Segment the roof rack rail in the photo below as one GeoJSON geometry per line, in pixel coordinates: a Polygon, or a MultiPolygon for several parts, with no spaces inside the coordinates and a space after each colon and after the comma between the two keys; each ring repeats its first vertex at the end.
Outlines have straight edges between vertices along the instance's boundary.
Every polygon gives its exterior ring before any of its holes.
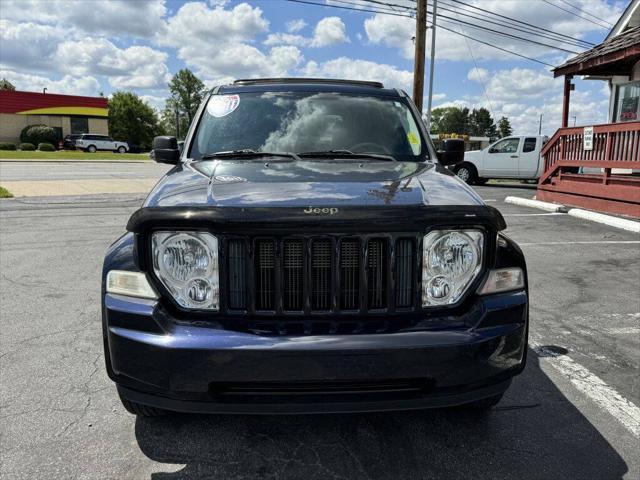
{"type": "Polygon", "coordinates": [[[233,82],[234,85],[274,84],[278,83],[295,84],[315,83],[330,84],[335,84],[358,85],[367,86],[377,88],[384,88],[384,86],[381,82],[356,80],[340,79],[314,78],[257,78],[255,79],[238,79],[233,82]]]}

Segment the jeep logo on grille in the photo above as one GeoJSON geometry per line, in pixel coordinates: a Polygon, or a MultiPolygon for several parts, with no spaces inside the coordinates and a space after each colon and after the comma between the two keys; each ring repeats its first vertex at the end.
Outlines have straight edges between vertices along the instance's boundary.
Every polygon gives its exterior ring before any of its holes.
{"type": "Polygon", "coordinates": [[[327,208],[309,207],[306,209],[302,211],[306,214],[313,214],[317,215],[324,214],[333,215],[339,212],[338,208],[327,208]]]}

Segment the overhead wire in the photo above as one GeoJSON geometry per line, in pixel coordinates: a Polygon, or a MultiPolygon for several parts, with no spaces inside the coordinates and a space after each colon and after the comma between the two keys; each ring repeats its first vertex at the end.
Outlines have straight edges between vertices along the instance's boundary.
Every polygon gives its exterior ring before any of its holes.
{"type": "Polygon", "coordinates": [[[598,26],[602,28],[611,28],[606,25],[604,25],[589,18],[581,16],[575,12],[566,9],[558,5],[553,3],[548,0],[542,0],[543,2],[556,8],[560,10],[582,19],[598,26]]]}

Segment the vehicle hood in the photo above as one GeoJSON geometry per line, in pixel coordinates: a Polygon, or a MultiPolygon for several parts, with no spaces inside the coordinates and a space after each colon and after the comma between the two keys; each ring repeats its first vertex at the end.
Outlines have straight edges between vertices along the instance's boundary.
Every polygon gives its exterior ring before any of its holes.
{"type": "Polygon", "coordinates": [[[430,163],[377,161],[327,160],[273,160],[226,160],[193,162],[175,167],[158,183],[145,202],[145,207],[199,206],[248,208],[293,207],[422,206],[449,205],[461,206],[483,205],[483,201],[475,192],[446,169],[430,163]]]}

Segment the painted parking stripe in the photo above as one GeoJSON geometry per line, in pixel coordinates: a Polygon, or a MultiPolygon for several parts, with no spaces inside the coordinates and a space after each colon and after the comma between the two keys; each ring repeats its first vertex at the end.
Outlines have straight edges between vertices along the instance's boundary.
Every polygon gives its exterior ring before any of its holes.
{"type": "Polygon", "coordinates": [[[636,437],[640,437],[640,408],[609,386],[601,379],[573,360],[567,355],[560,355],[547,350],[537,342],[530,339],[529,344],[540,357],[565,377],[582,393],[614,417],[636,437]]]}
{"type": "Polygon", "coordinates": [[[622,240],[618,241],[569,241],[535,242],[518,242],[518,245],[522,246],[555,245],[587,244],[640,244],[640,241],[628,240],[629,241],[622,240]]]}
{"type": "Polygon", "coordinates": [[[516,214],[503,214],[503,217],[519,217],[540,216],[566,216],[566,214],[557,212],[551,212],[547,213],[538,213],[516,214]]]}

